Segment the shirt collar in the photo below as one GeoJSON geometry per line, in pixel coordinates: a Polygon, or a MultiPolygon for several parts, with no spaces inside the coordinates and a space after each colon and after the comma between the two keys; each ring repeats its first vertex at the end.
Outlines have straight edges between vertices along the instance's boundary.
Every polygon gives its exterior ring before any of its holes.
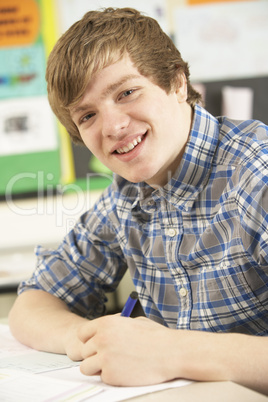
{"type": "Polygon", "coordinates": [[[211,168],[212,162],[218,142],[219,132],[219,123],[217,119],[208,113],[205,109],[198,105],[195,105],[192,126],[187,144],[180,165],[172,178],[163,188],[154,190],[143,182],[139,184],[140,195],[139,199],[142,205],[150,197],[156,200],[163,195],[171,203],[183,209],[189,210],[197,196],[207,182],[211,168]]]}

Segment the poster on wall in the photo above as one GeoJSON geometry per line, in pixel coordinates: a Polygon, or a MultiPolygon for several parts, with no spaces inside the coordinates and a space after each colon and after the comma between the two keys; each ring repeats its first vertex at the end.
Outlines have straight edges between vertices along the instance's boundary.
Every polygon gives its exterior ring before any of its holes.
{"type": "Polygon", "coordinates": [[[186,7],[176,7],[174,15],[176,31],[175,42],[183,57],[190,65],[191,77],[193,81],[201,82],[261,76],[266,76],[268,72],[268,1],[248,1],[211,3],[186,7]]]}
{"type": "Polygon", "coordinates": [[[41,25],[40,4],[34,0],[10,0],[2,1],[0,7],[0,56],[1,60],[0,67],[0,155],[4,155],[16,153],[25,153],[57,148],[57,131],[55,125],[51,121],[49,106],[47,101],[45,75],[46,59],[44,38],[41,31],[41,25]]]}
{"type": "Polygon", "coordinates": [[[55,129],[55,121],[48,102],[46,96],[29,97],[0,100],[0,150],[0,155],[26,154],[30,152],[39,152],[57,149],[58,144],[55,129]]]}
{"type": "Polygon", "coordinates": [[[0,168],[1,172],[0,183],[0,194],[4,194],[10,181],[15,182],[11,192],[20,192],[35,191],[40,185],[37,180],[32,179],[35,173],[42,171],[44,178],[50,176],[50,185],[59,183],[61,172],[59,148],[58,128],[47,99],[45,75],[47,48],[50,38],[46,36],[44,28],[49,24],[52,32],[54,24],[45,20],[46,10],[52,16],[54,12],[51,0],[1,0],[0,7],[0,168]]]}

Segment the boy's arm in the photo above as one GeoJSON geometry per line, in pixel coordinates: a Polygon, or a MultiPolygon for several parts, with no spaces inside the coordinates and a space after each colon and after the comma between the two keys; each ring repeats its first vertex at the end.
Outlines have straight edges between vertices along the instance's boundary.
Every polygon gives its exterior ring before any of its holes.
{"type": "Polygon", "coordinates": [[[22,343],[37,350],[66,354],[73,360],[81,360],[81,342],[78,338],[76,330],[88,320],[77,315],[71,312],[63,301],[56,297],[42,290],[30,290],[24,292],[18,296],[9,314],[9,323],[12,334],[22,343]]]}
{"type": "Polygon", "coordinates": [[[255,336],[232,333],[212,333],[200,331],[179,331],[177,345],[181,344],[180,354],[182,357],[182,363],[183,373],[186,377],[202,381],[215,381],[228,380],[266,394],[268,396],[268,337],[260,336],[255,336]]]}

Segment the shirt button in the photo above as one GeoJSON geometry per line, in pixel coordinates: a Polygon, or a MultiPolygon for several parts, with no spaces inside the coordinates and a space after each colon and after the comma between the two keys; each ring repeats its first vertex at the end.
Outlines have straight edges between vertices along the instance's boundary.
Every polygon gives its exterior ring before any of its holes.
{"type": "Polygon", "coordinates": [[[153,206],[154,204],[154,200],[149,200],[148,203],[149,206],[153,206]]]}
{"type": "Polygon", "coordinates": [[[168,231],[168,235],[171,237],[174,237],[175,236],[177,232],[176,233],[176,229],[172,228],[171,227],[168,231]]]}
{"type": "Polygon", "coordinates": [[[179,291],[180,296],[185,297],[187,294],[187,290],[185,288],[181,288],[179,291]]]}

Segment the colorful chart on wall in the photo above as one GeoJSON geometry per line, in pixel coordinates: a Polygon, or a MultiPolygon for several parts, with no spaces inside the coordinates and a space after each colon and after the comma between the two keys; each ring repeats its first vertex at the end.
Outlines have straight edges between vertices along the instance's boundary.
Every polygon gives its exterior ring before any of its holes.
{"type": "Polygon", "coordinates": [[[49,0],[1,0],[0,7],[0,172],[0,194],[36,191],[45,188],[48,182],[51,187],[61,182],[61,170],[58,127],[47,100],[45,74],[47,49],[52,45],[53,31],[53,3],[49,0]],[[48,25],[50,26],[49,35],[46,35],[48,25]],[[46,21],[46,14],[50,15],[50,20],[46,21]]]}
{"type": "MultiPolygon", "coordinates": [[[[110,171],[104,170],[104,166],[85,148],[72,147],[69,136],[66,131],[57,121],[50,108],[47,98],[45,75],[47,58],[59,35],[59,21],[62,10],[56,0],[1,0],[0,5],[0,172],[0,197],[14,194],[37,193],[44,194],[44,190],[53,188],[60,191],[64,185],[64,192],[68,184],[76,183],[83,189],[103,188],[110,184],[112,179],[110,171]]],[[[67,2],[63,7],[68,6],[67,2]]]]}

